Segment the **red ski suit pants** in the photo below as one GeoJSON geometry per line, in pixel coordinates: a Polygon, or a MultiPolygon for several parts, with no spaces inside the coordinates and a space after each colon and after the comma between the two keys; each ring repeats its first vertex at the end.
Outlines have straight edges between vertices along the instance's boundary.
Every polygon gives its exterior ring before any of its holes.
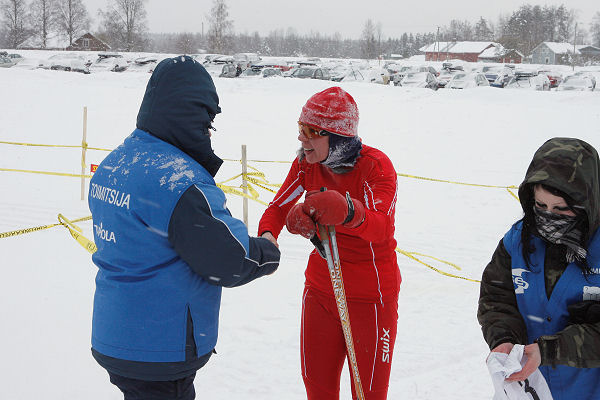
{"type": "MultiPolygon", "coordinates": [[[[337,307],[334,296],[320,292],[309,286],[304,286],[301,328],[301,369],[308,400],[339,400],[341,370],[347,357],[347,350],[337,307]]],[[[384,302],[369,302],[347,301],[349,315],[354,345],[363,392],[366,400],[386,400],[397,327],[398,313],[398,302],[397,297],[384,302]]],[[[352,398],[357,400],[352,375],[352,398]]]]}

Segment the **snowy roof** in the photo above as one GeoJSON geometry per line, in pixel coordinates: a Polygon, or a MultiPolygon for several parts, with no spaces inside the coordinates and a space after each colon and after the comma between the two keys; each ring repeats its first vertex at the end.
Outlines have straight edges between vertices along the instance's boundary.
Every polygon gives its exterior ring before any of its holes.
{"type": "Polygon", "coordinates": [[[434,42],[434,43],[427,45],[424,46],[419,49],[422,52],[436,52],[438,51],[442,52],[446,52],[446,49],[450,46],[454,44],[454,42],[434,42]]]}
{"type": "Polygon", "coordinates": [[[481,53],[479,54],[479,58],[495,58],[500,56],[504,54],[506,49],[504,49],[504,47],[500,45],[496,46],[498,47],[491,47],[485,50],[481,53]]]}
{"type": "MultiPolygon", "coordinates": [[[[563,42],[564,43],[554,42],[543,42],[553,53],[558,54],[562,54],[573,53],[573,45],[569,43],[563,42]]],[[[575,52],[578,52],[577,48],[575,52]]]]}
{"type": "Polygon", "coordinates": [[[478,54],[485,50],[489,45],[496,46],[501,46],[497,43],[493,42],[464,41],[463,41],[461,42],[435,42],[429,45],[421,47],[420,51],[425,52],[435,52],[437,51],[445,53],[476,53],[478,54]],[[439,51],[438,48],[438,43],[439,45],[439,51]]]}
{"type": "Polygon", "coordinates": [[[499,46],[499,44],[492,42],[480,42],[466,41],[464,42],[456,42],[456,44],[450,48],[450,53],[480,53],[490,46],[490,45],[495,46],[499,46]]]}

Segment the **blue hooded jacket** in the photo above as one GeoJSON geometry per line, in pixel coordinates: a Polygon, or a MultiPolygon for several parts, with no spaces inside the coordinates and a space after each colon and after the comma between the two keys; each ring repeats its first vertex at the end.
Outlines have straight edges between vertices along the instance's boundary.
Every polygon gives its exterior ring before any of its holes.
{"type": "Polygon", "coordinates": [[[110,372],[135,379],[152,380],[172,380],[191,374],[208,360],[217,340],[221,287],[239,286],[276,270],[280,254],[278,249],[266,239],[249,237],[246,225],[233,217],[227,208],[225,195],[216,185],[213,178],[222,162],[211,149],[209,130],[213,119],[220,110],[215,87],[206,70],[192,58],[183,56],[164,60],[158,65],[149,81],[137,119],[137,129],[101,163],[90,183],[89,204],[92,213],[97,251],[92,258],[99,269],[96,279],[92,336],[92,351],[96,360],[110,372]]]}

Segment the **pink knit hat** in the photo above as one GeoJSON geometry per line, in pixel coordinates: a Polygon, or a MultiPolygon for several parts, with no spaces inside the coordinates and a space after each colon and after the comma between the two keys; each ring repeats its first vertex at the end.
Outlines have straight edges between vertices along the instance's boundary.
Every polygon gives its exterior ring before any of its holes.
{"type": "Polygon", "coordinates": [[[359,119],[359,114],[356,102],[351,95],[339,87],[331,87],[312,96],[303,107],[299,120],[299,122],[340,135],[350,137],[357,136],[357,130],[359,119]]]}

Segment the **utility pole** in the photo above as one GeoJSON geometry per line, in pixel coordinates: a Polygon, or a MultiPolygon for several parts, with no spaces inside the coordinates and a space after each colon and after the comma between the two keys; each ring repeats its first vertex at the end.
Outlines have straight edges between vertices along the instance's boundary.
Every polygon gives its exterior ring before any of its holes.
{"type": "Polygon", "coordinates": [[[440,49],[439,36],[439,32],[440,28],[438,25],[437,30],[436,36],[437,50],[437,57],[436,61],[439,61],[440,59],[440,49]]]}
{"type": "Polygon", "coordinates": [[[577,24],[576,22],[574,33],[574,42],[573,47],[572,64],[572,69],[574,72],[575,62],[575,56],[576,46],[577,28],[577,24]]]}

